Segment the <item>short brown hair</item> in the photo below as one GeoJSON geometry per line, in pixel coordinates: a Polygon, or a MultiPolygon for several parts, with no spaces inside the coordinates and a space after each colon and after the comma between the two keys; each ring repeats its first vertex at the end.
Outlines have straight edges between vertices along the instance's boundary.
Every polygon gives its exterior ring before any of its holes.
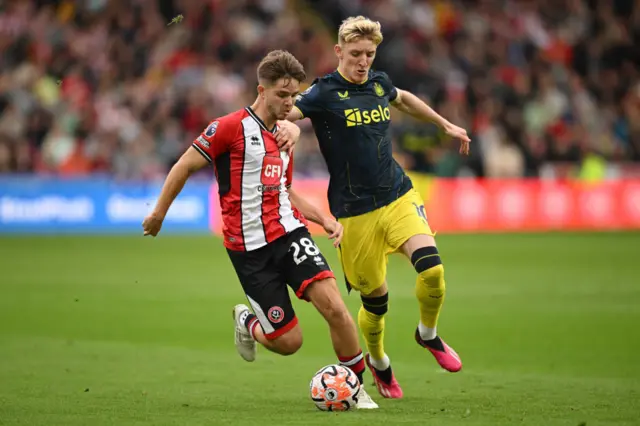
{"type": "Polygon", "coordinates": [[[258,80],[260,84],[274,85],[280,78],[290,79],[294,79],[302,83],[306,78],[306,74],[303,66],[292,54],[287,51],[279,50],[269,52],[263,59],[258,66],[257,73],[258,80]]]}

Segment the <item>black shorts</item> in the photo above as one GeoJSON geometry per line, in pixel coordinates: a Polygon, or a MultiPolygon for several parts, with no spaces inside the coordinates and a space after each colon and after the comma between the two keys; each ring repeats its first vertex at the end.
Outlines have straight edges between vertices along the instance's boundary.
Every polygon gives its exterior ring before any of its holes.
{"type": "Polygon", "coordinates": [[[312,239],[306,227],[301,227],[258,249],[249,252],[228,250],[227,251],[248,300],[268,339],[274,339],[292,329],[298,322],[289,295],[287,283],[296,294],[298,298],[305,299],[304,294],[305,290],[312,282],[328,278],[335,278],[326,260],[312,239]]]}

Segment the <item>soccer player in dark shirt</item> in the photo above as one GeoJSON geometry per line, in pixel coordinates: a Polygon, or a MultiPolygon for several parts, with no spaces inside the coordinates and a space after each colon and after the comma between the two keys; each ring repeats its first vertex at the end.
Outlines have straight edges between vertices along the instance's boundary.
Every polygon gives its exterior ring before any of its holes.
{"type": "Polygon", "coordinates": [[[344,225],[344,234],[339,251],[348,287],[360,291],[362,303],[357,319],[369,351],[366,358],[380,394],[387,398],[402,398],[402,391],[392,372],[389,359],[383,348],[384,322],[388,301],[388,289],[386,279],[387,255],[396,252],[402,253],[410,259],[417,273],[416,288],[420,317],[415,333],[417,343],[433,354],[440,366],[451,372],[459,371],[462,366],[459,356],[437,335],[436,326],[445,293],[444,269],[426,215],[423,201],[408,177],[393,157],[390,129],[391,106],[418,119],[438,124],[446,134],[461,141],[460,154],[468,154],[470,141],[465,130],[447,121],[412,93],[396,88],[385,73],[371,70],[377,47],[382,41],[381,24],[360,16],[345,20],[339,30],[339,42],[334,48],[340,62],[336,71],[315,80],[309,88],[298,97],[294,109],[286,118],[291,121],[310,118],[330,175],[328,196],[331,212],[344,225]]]}

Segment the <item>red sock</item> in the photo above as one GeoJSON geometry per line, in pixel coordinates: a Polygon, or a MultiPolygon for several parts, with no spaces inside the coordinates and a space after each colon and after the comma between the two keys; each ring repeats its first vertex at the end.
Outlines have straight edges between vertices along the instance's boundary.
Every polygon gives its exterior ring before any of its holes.
{"type": "Polygon", "coordinates": [[[248,330],[251,337],[255,340],[255,334],[254,336],[255,329],[259,323],[258,319],[257,318],[254,314],[250,313],[249,313],[245,319],[244,322],[248,330]]]}
{"type": "Polygon", "coordinates": [[[339,356],[340,365],[345,366],[352,370],[357,376],[359,380],[361,385],[363,385],[363,374],[365,370],[365,364],[363,354],[361,350],[359,353],[353,356],[349,357],[343,357],[339,356]]]}

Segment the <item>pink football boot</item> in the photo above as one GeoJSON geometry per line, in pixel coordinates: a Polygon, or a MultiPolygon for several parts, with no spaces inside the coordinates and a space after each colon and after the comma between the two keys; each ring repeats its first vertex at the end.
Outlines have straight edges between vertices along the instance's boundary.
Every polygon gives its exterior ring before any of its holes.
{"type": "Polygon", "coordinates": [[[366,354],[365,361],[373,376],[375,384],[381,396],[385,398],[399,399],[403,397],[403,392],[394,375],[392,374],[390,383],[387,383],[380,379],[378,372],[375,367],[371,364],[369,354],[366,354]]]}
{"type": "Polygon", "coordinates": [[[436,337],[441,345],[442,349],[434,348],[426,344],[424,340],[421,337],[418,329],[416,329],[415,338],[418,344],[431,352],[440,366],[444,369],[450,372],[458,372],[462,367],[462,363],[459,355],[440,338],[436,337]]]}

